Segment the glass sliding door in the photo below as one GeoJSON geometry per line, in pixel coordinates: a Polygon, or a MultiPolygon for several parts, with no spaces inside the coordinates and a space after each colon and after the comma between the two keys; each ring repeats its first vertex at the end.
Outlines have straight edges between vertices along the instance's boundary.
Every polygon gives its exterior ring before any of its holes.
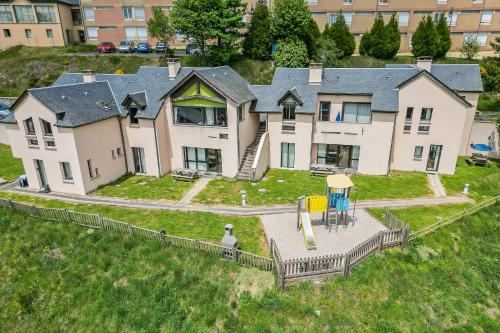
{"type": "Polygon", "coordinates": [[[428,158],[426,170],[429,171],[437,171],[439,166],[440,157],[442,152],[442,145],[430,145],[429,153],[428,158]]]}
{"type": "Polygon", "coordinates": [[[146,168],[144,150],[143,148],[136,147],[132,147],[133,156],[134,164],[134,169],[136,173],[146,173],[146,168]]]}
{"type": "Polygon", "coordinates": [[[188,169],[204,171],[220,173],[222,172],[222,165],[221,150],[219,149],[200,148],[194,147],[184,147],[184,166],[188,169]]]}
{"type": "Polygon", "coordinates": [[[282,143],[281,146],[281,167],[286,168],[294,168],[295,152],[295,144],[293,143],[282,143]]]}
{"type": "Polygon", "coordinates": [[[317,144],[317,156],[316,163],[319,164],[329,165],[342,168],[353,168],[357,169],[359,163],[360,147],[358,146],[345,145],[329,144],[317,144]]]}
{"type": "Polygon", "coordinates": [[[47,185],[48,183],[47,177],[45,169],[43,160],[39,160],[35,159],[35,165],[37,173],[41,187],[43,187],[47,185]]]}

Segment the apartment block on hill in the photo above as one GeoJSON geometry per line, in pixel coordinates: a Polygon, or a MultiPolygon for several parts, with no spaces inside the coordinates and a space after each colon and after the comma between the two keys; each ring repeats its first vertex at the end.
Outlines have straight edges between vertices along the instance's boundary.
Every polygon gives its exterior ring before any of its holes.
{"type": "Polygon", "coordinates": [[[2,119],[15,157],[22,159],[30,187],[36,189],[49,185],[52,191],[85,194],[126,174],[133,173],[160,177],[174,169],[195,169],[202,173],[252,180],[259,180],[269,168],[304,170],[323,168],[375,175],[386,175],[391,170],[423,171],[453,174],[458,156],[466,153],[477,102],[482,86],[478,65],[438,65],[427,59],[420,59],[418,65],[391,65],[384,68],[322,68],[319,64],[307,68],[277,68],[270,85],[252,85],[228,66],[208,68],[182,68],[177,60],[171,59],[167,67],[141,67],[136,74],[64,73],[51,87],[27,89],[12,106],[12,115],[2,119]]]}

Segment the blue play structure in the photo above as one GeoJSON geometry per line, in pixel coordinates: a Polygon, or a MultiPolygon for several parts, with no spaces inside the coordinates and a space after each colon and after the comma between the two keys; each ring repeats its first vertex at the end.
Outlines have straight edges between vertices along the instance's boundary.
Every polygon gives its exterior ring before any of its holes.
{"type": "Polygon", "coordinates": [[[352,210],[352,216],[349,216],[350,202],[350,196],[353,185],[352,181],[346,175],[340,174],[332,175],[327,177],[325,187],[325,194],[328,199],[328,208],[326,214],[325,224],[330,231],[331,229],[331,223],[335,221],[336,230],[338,229],[338,225],[343,223],[345,228],[350,220],[354,223],[355,217],[357,190],[355,188],[355,192],[354,206],[352,210]]]}

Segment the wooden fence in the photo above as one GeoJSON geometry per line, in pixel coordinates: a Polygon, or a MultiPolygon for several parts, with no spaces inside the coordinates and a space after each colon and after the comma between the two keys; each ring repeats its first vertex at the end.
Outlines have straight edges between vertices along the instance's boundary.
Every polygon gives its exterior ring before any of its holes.
{"type": "Polygon", "coordinates": [[[99,229],[105,231],[116,232],[148,240],[154,240],[162,242],[166,246],[172,246],[190,249],[216,256],[224,260],[228,260],[247,267],[252,267],[266,271],[272,271],[275,267],[272,259],[236,249],[228,248],[198,240],[168,235],[164,233],[140,227],[127,223],[103,217],[96,214],[90,214],[57,208],[48,208],[36,206],[4,199],[0,199],[0,207],[8,208],[14,211],[22,213],[47,220],[72,223],[90,228],[99,229]]]}
{"type": "Polygon", "coordinates": [[[467,208],[462,211],[455,214],[444,219],[436,221],[436,222],[421,229],[415,232],[410,235],[409,240],[413,240],[424,236],[437,230],[438,229],[479,211],[480,210],[497,203],[500,199],[500,195],[495,197],[488,199],[482,202],[477,205],[467,208]]]}

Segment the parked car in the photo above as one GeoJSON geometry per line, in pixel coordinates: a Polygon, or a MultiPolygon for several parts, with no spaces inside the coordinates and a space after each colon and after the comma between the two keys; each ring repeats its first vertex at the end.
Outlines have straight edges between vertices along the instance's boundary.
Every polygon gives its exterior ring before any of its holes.
{"type": "Polygon", "coordinates": [[[156,53],[161,53],[159,52],[163,53],[166,52],[167,48],[168,50],[168,45],[166,43],[162,42],[157,42],[155,49],[156,53]]]}
{"type": "Polygon", "coordinates": [[[121,41],[119,46],[118,49],[119,53],[130,53],[135,52],[135,46],[134,42],[124,40],[126,41],[121,41]]]}
{"type": "Polygon", "coordinates": [[[111,42],[102,42],[98,47],[98,52],[101,53],[113,53],[117,50],[116,49],[115,45],[111,42]]]}
{"type": "Polygon", "coordinates": [[[199,47],[195,44],[188,44],[186,47],[186,54],[192,55],[193,54],[197,54],[201,53],[201,51],[199,47]]]}
{"type": "Polygon", "coordinates": [[[149,43],[145,42],[140,42],[142,43],[138,43],[137,46],[136,51],[139,53],[151,53],[152,51],[152,49],[149,43]]]}

